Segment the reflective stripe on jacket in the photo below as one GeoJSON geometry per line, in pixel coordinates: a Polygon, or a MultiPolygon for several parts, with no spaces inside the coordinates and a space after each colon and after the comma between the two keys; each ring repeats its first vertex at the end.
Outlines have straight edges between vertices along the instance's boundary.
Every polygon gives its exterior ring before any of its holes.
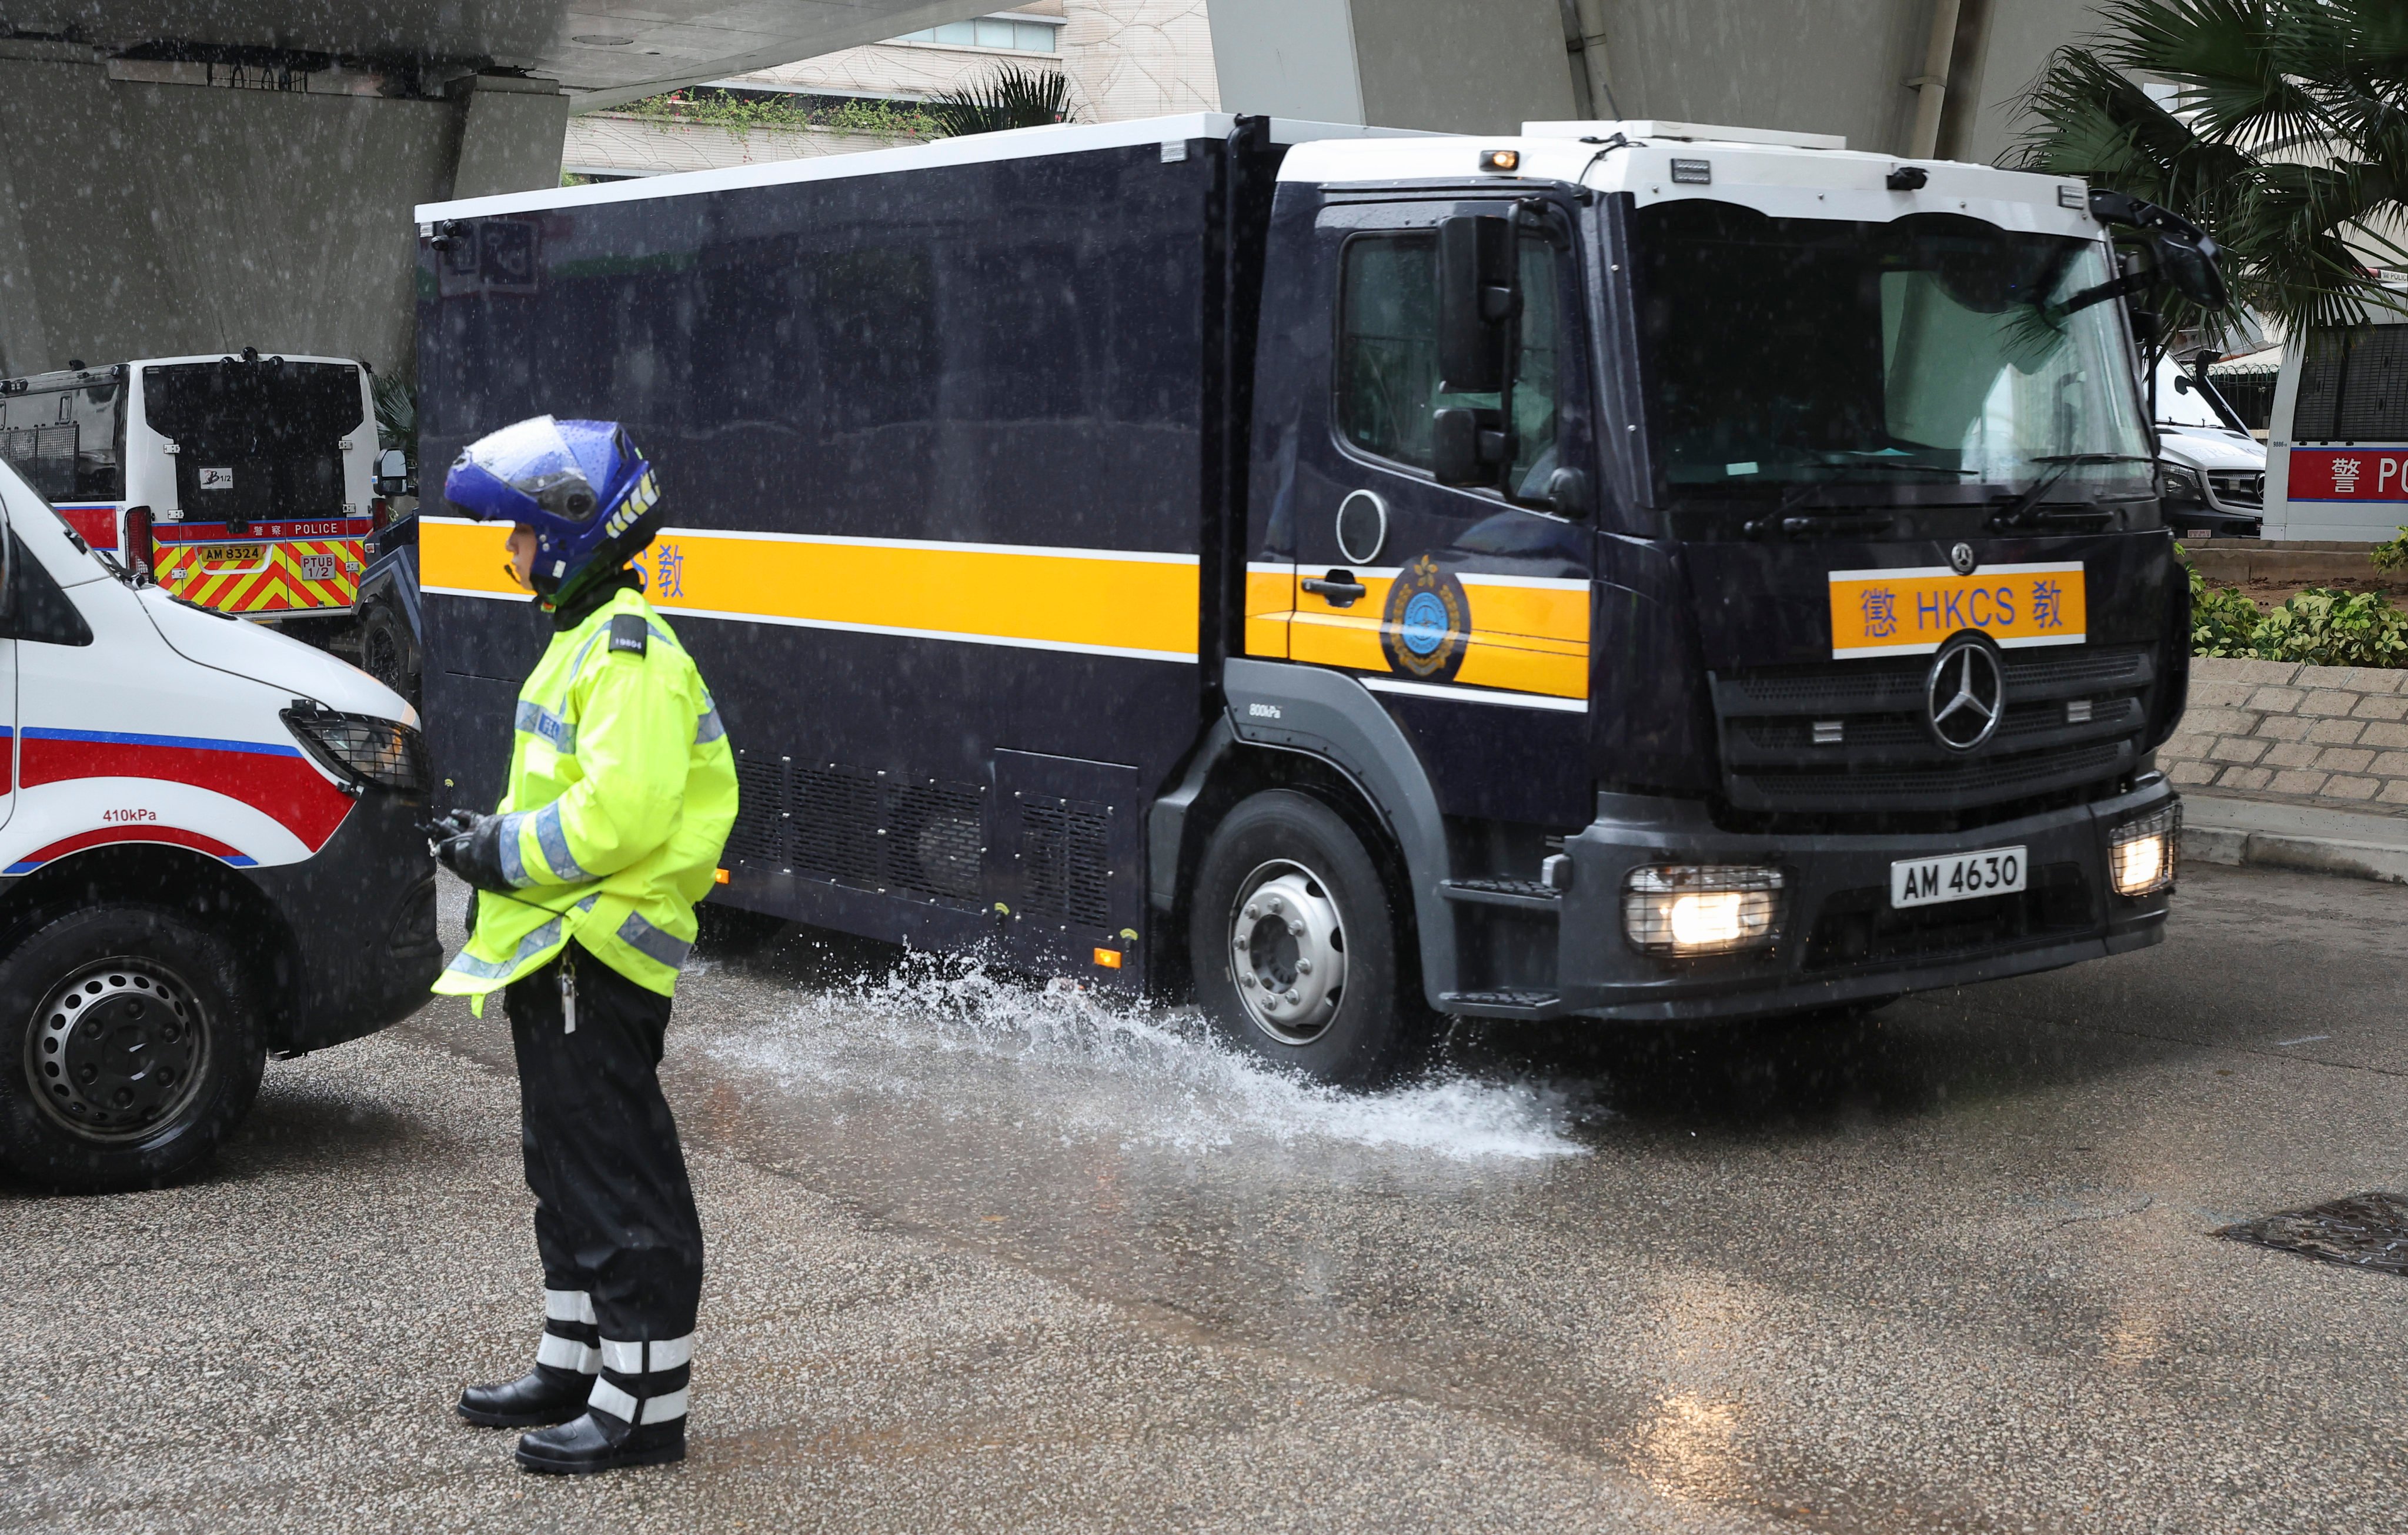
{"type": "Polygon", "coordinates": [[[737,778],[724,728],[694,662],[638,592],[624,589],[575,628],[556,635],[520,693],[501,834],[503,871],[521,895],[480,894],[475,933],[433,988],[437,993],[481,997],[548,962],[571,938],[623,976],[656,993],[669,996],[697,927],[694,906],[708,894],[738,806],[737,778]],[[613,640],[612,620],[632,614],[622,642],[613,640]],[[636,620],[644,625],[641,653],[633,644],[636,620]]]}

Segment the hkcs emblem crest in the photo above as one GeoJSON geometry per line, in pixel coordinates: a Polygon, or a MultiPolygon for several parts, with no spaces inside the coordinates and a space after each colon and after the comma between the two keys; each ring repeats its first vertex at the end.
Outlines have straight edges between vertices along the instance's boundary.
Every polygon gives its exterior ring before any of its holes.
{"type": "Polygon", "coordinates": [[[1458,581],[1426,553],[1410,561],[1391,586],[1383,610],[1381,636],[1383,649],[1394,671],[1414,679],[1438,681],[1450,681],[1459,668],[1469,643],[1469,601],[1458,581]]]}

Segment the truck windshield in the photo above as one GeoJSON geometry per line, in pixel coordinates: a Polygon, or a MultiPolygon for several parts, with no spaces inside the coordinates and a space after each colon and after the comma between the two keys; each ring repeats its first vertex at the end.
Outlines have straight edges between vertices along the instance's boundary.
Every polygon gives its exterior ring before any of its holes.
{"type": "Polygon", "coordinates": [[[343,363],[291,363],[276,357],[251,362],[229,358],[221,362],[150,366],[143,369],[144,414],[150,428],[176,443],[175,471],[179,506],[189,523],[339,516],[345,509],[341,439],[361,426],[365,416],[357,367],[343,363]]]}
{"type": "Polygon", "coordinates": [[[1634,222],[1634,280],[1658,495],[1670,503],[1763,499],[1813,484],[1883,486],[1880,501],[1981,501],[2052,474],[2067,495],[2146,494],[2149,447],[2127,344],[2113,302],[2071,308],[2067,301],[2112,276],[2097,240],[2013,232],[1960,215],[1914,214],[1887,223],[1769,216],[1736,205],[1696,199],[1645,208],[1634,222]]]}

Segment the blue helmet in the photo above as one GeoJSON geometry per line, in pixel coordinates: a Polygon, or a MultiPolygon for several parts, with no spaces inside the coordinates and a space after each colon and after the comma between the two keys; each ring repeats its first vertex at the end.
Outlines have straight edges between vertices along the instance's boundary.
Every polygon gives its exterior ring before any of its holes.
{"type": "Polygon", "coordinates": [[[649,466],[615,422],[561,421],[548,415],[522,421],[488,435],[466,448],[447,472],[443,496],[449,509],[472,518],[524,524],[539,537],[532,581],[536,591],[549,597],[565,590],[590,567],[613,568],[650,543],[660,519],[658,485],[649,466]]]}

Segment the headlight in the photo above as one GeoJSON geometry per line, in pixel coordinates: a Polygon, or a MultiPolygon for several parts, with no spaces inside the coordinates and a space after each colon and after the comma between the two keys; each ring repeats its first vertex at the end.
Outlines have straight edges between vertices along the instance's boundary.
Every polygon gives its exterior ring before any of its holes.
{"type": "Polygon", "coordinates": [[[373,716],[340,713],[298,701],[280,715],[297,739],[347,783],[373,782],[396,791],[422,791],[427,786],[424,749],[419,732],[398,722],[373,716]]]}
{"type": "Polygon", "coordinates": [[[2198,476],[2190,469],[2160,462],[2158,468],[2158,494],[2161,500],[2203,502],[2205,498],[2204,489],[2198,476]]]}
{"type": "Polygon", "coordinates": [[[1623,911],[1627,940],[1645,954],[1682,956],[1730,953],[1770,946],[1779,939],[1784,881],[1780,869],[1755,866],[1655,866],[1633,868],[1624,880],[1623,911]]]}
{"type": "Polygon", "coordinates": [[[2175,800],[2159,810],[2114,829],[2110,839],[2111,882],[2117,895],[2140,897],[2172,886],[2181,828],[2180,800],[2175,800]]]}

